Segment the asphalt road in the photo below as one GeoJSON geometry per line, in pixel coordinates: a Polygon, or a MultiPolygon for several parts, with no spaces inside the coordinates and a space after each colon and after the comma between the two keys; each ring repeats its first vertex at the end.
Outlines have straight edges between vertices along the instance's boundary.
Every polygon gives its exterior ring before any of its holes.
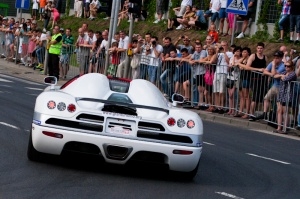
{"type": "Polygon", "coordinates": [[[188,199],[193,198],[211,199],[216,198],[232,198],[239,199],[268,198],[272,199],[279,198],[298,199],[300,195],[300,144],[299,140],[265,133],[252,131],[242,128],[212,123],[204,121],[205,132],[204,141],[204,149],[197,176],[191,181],[181,181],[172,177],[159,169],[141,166],[125,167],[104,164],[96,158],[71,156],[67,158],[50,158],[43,162],[32,162],[27,159],[26,152],[34,105],[36,96],[46,87],[43,85],[6,76],[0,74],[0,199],[71,198],[152,198],[184,198],[188,199]]]}

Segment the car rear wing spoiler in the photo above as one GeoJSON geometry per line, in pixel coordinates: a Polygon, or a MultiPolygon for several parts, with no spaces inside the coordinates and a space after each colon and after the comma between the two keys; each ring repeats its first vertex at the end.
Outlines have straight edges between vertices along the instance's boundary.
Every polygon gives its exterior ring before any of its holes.
{"type": "Polygon", "coordinates": [[[165,113],[169,114],[169,110],[167,109],[156,107],[141,105],[128,103],[118,102],[106,100],[90,98],[78,97],[75,98],[76,102],[78,101],[82,101],[97,102],[106,104],[115,105],[123,106],[128,107],[135,108],[139,108],[152,110],[165,112],[165,113]]]}

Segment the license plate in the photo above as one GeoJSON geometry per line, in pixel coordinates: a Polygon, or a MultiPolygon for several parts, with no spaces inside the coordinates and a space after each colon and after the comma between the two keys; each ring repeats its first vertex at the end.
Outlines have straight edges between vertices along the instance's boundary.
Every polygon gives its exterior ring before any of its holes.
{"type": "Polygon", "coordinates": [[[109,133],[122,135],[127,136],[134,136],[134,134],[136,130],[136,122],[134,121],[121,119],[111,118],[107,118],[106,123],[106,132],[109,133]]]}

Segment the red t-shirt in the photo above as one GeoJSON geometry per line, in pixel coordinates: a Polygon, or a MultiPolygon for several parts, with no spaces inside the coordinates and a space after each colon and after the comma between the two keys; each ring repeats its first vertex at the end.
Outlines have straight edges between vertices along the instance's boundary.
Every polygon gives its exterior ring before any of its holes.
{"type": "Polygon", "coordinates": [[[218,32],[216,31],[209,31],[208,34],[210,36],[213,38],[214,43],[217,43],[218,41],[218,32]]]}

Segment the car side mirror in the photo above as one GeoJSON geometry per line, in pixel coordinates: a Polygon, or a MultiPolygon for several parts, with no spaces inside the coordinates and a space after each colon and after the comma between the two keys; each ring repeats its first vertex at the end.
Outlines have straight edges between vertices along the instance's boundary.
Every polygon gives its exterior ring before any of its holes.
{"type": "Polygon", "coordinates": [[[172,95],[172,98],[173,106],[175,106],[179,103],[184,103],[184,97],[182,95],[178,94],[176,94],[176,93],[172,95]]]}
{"type": "Polygon", "coordinates": [[[54,76],[49,76],[44,78],[44,83],[51,86],[51,90],[54,90],[55,86],[57,83],[57,78],[54,76]]]}

